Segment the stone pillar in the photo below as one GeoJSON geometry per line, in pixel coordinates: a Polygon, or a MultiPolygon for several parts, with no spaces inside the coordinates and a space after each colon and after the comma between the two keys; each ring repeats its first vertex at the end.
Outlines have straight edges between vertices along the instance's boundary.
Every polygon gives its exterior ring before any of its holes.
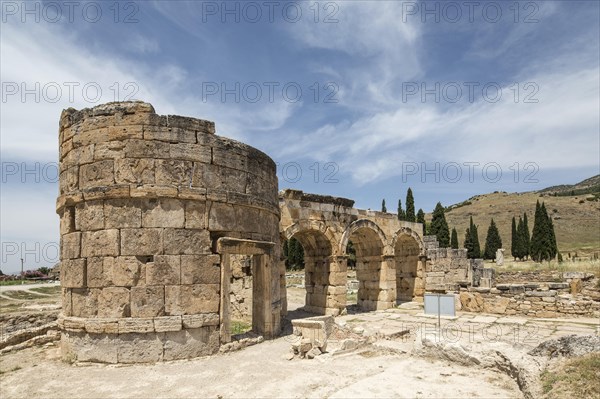
{"type": "Polygon", "coordinates": [[[396,290],[396,272],[395,255],[382,255],[381,270],[379,275],[380,279],[380,290],[377,305],[377,309],[385,309],[392,308],[396,302],[397,293],[396,290]]]}
{"type": "Polygon", "coordinates": [[[221,260],[214,248],[214,239],[225,236],[279,243],[279,212],[275,164],[268,156],[250,146],[216,135],[214,122],[185,117],[156,115],[152,105],[141,102],[108,103],[79,111],[70,108],[62,112],[60,122],[60,170],[57,212],[60,216],[62,312],[59,322],[62,332],[62,350],[64,359],[116,363],[150,362],[196,357],[214,353],[219,350],[220,338],[221,260]]]}
{"type": "Polygon", "coordinates": [[[329,263],[329,284],[327,302],[327,308],[324,314],[333,315],[338,315],[346,308],[347,296],[347,255],[341,256],[331,256],[329,263]]]}

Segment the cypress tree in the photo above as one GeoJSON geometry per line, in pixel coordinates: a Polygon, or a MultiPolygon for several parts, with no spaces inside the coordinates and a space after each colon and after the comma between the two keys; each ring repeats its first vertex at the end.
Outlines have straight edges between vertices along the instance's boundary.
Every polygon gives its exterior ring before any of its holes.
{"type": "Polygon", "coordinates": [[[415,211],[413,194],[411,188],[408,188],[406,198],[406,218],[405,220],[409,222],[416,222],[415,211]]]}
{"type": "Polygon", "coordinates": [[[381,212],[385,212],[383,213],[387,212],[386,204],[385,203],[385,199],[383,199],[382,202],[382,208],[381,212]]]}
{"type": "Polygon", "coordinates": [[[458,243],[458,239],[457,232],[455,228],[452,229],[451,238],[451,248],[456,249],[458,249],[459,244],[458,243]]]}
{"type": "Polygon", "coordinates": [[[399,198],[398,203],[398,211],[397,217],[398,215],[398,220],[402,221],[406,220],[406,217],[404,212],[402,208],[401,200],[399,198]]]}
{"type": "Polygon", "coordinates": [[[473,246],[472,237],[470,230],[470,228],[467,228],[465,234],[464,242],[463,246],[467,249],[467,258],[472,259],[473,246]]]}
{"type": "Polygon", "coordinates": [[[522,259],[525,260],[530,254],[531,239],[529,231],[528,224],[527,214],[525,212],[524,214],[523,221],[523,225],[522,240],[523,252],[522,259]]]}
{"type": "Polygon", "coordinates": [[[515,260],[517,257],[517,245],[516,243],[519,237],[518,236],[515,218],[513,215],[511,225],[511,254],[515,260]]]}
{"type": "Polygon", "coordinates": [[[540,207],[539,200],[536,204],[536,213],[534,223],[533,233],[531,239],[531,248],[530,253],[533,260],[537,261],[550,260],[554,258],[558,253],[555,233],[552,220],[548,215],[544,202],[540,207]]]}
{"type": "Polygon", "coordinates": [[[531,258],[535,261],[540,261],[542,256],[543,246],[543,226],[544,222],[540,216],[540,205],[538,200],[536,203],[536,208],[534,218],[534,224],[533,231],[531,239],[530,252],[531,258]]]}
{"type": "MultiPolygon", "coordinates": [[[[470,218],[470,225],[468,229],[467,228],[469,235],[468,248],[465,243],[465,246],[468,250],[467,257],[471,259],[480,258],[481,256],[481,251],[479,242],[477,226],[474,224],[472,216],[470,218]]],[[[467,242],[466,238],[465,240],[466,244],[467,242]]]]}
{"type": "Polygon", "coordinates": [[[526,254],[525,244],[525,240],[524,223],[520,216],[519,221],[517,227],[517,235],[515,244],[516,248],[515,251],[517,259],[518,258],[523,261],[526,254]]]}
{"type": "Polygon", "coordinates": [[[491,260],[495,259],[497,250],[502,247],[502,242],[497,226],[492,217],[487,233],[483,258],[491,260]]]}
{"type": "Polygon", "coordinates": [[[549,215],[548,217],[548,227],[549,241],[550,245],[549,247],[550,259],[554,259],[558,254],[558,250],[555,232],[552,219],[549,215]]]}
{"type": "Polygon", "coordinates": [[[445,218],[445,212],[443,207],[439,201],[433,211],[431,224],[428,232],[432,235],[436,235],[440,247],[445,248],[449,247],[450,241],[450,237],[449,228],[447,222],[445,218]]]}
{"type": "Polygon", "coordinates": [[[420,208],[417,213],[416,218],[417,223],[419,223],[423,224],[423,234],[425,235],[427,232],[426,226],[425,215],[424,211],[420,208]]]}

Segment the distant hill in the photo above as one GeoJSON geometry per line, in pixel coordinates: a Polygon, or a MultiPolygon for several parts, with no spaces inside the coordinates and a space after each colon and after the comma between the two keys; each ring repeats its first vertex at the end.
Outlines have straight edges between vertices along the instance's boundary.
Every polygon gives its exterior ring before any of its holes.
{"type": "MultiPolygon", "coordinates": [[[[469,217],[473,216],[474,221],[479,227],[478,231],[482,250],[492,216],[499,228],[506,256],[510,256],[511,232],[511,220],[514,215],[517,221],[519,216],[526,212],[528,217],[530,232],[533,230],[535,206],[537,200],[545,203],[548,213],[553,219],[559,250],[565,258],[569,251],[573,256],[576,251],[579,256],[591,256],[595,253],[600,252],[600,174],[573,185],[564,185],[549,187],[535,192],[517,193],[498,192],[474,196],[465,201],[448,207],[446,211],[446,216],[450,229],[457,228],[460,246],[463,244],[465,231],[469,223],[469,217]]],[[[428,222],[432,215],[428,214],[427,218],[428,222]]]]}
{"type": "Polygon", "coordinates": [[[597,175],[590,178],[584,180],[576,184],[570,185],[563,185],[553,186],[537,191],[539,193],[570,195],[577,195],[600,192],[600,175],[597,175]]]}

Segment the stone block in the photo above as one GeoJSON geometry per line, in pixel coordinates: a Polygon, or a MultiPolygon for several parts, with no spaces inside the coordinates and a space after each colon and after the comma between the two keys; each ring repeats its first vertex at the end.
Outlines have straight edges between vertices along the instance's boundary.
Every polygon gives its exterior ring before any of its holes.
{"type": "Polygon", "coordinates": [[[68,234],[75,232],[75,207],[71,206],[63,208],[62,214],[60,214],[60,235],[68,234]]]}
{"type": "Polygon", "coordinates": [[[206,313],[218,313],[219,309],[219,284],[198,284],[195,285],[165,286],[165,309],[167,315],[177,315],[206,313]]]}
{"type": "Polygon", "coordinates": [[[119,336],[118,345],[118,363],[152,363],[160,361],[163,359],[163,344],[158,334],[147,334],[132,333],[119,336]]]}
{"type": "Polygon", "coordinates": [[[82,246],[81,255],[83,257],[108,256],[119,256],[119,230],[115,229],[107,229],[109,230],[87,231],[82,233],[82,237],[81,246],[82,246]]]}
{"type": "Polygon", "coordinates": [[[155,183],[158,185],[177,186],[189,186],[192,180],[192,174],[193,162],[189,161],[160,159],[155,161],[155,183]]]}
{"type": "Polygon", "coordinates": [[[112,284],[112,273],[114,265],[114,257],[91,257],[87,259],[86,270],[87,286],[91,288],[99,288],[113,285],[112,284]]]}
{"type": "Polygon", "coordinates": [[[206,254],[211,252],[211,243],[210,234],[208,230],[186,229],[164,229],[163,241],[164,251],[165,254],[174,255],[183,255],[206,254]]]}
{"type": "Polygon", "coordinates": [[[90,164],[81,165],[79,172],[79,188],[81,189],[99,186],[108,186],[114,184],[114,162],[111,160],[105,160],[101,161],[97,161],[90,164]]]}
{"type": "Polygon", "coordinates": [[[141,227],[141,212],[139,200],[123,199],[111,199],[104,202],[104,211],[105,225],[107,229],[116,228],[137,228],[141,227]]]}
{"type": "Polygon", "coordinates": [[[162,251],[162,244],[161,229],[155,228],[143,228],[139,229],[121,229],[121,255],[139,255],[143,256],[160,254],[162,251]]]}
{"type": "Polygon", "coordinates": [[[111,141],[109,142],[104,142],[95,144],[94,149],[94,161],[103,160],[118,159],[123,157],[124,153],[125,143],[121,141],[111,141]]]}
{"type": "Polygon", "coordinates": [[[60,173],[59,178],[59,189],[61,194],[69,193],[75,191],[79,188],[79,167],[75,166],[66,169],[60,173]]]}
{"type": "Polygon", "coordinates": [[[130,315],[130,293],[128,288],[122,287],[109,287],[101,289],[98,299],[98,317],[116,318],[129,317],[130,315]]]}
{"type": "Polygon", "coordinates": [[[182,316],[163,316],[154,318],[154,330],[157,332],[163,332],[180,331],[182,328],[182,316]]]}
{"type": "Polygon", "coordinates": [[[220,322],[219,315],[218,313],[207,313],[205,314],[199,314],[185,315],[181,316],[183,325],[184,328],[189,329],[199,328],[205,326],[218,326],[220,322]]]}
{"type": "Polygon", "coordinates": [[[142,333],[148,333],[154,331],[154,326],[152,318],[125,318],[118,320],[118,324],[119,334],[142,333]]]}
{"type": "Polygon", "coordinates": [[[100,289],[72,289],[71,293],[72,313],[73,317],[93,317],[97,315],[98,309],[99,293],[100,289]]]}
{"type": "Polygon", "coordinates": [[[153,317],[162,316],[164,313],[164,286],[143,286],[139,287],[131,287],[131,317],[153,317]]]}
{"type": "MultiPolygon", "coordinates": [[[[191,144],[196,143],[196,135],[195,131],[176,127],[152,126],[144,126],[144,138],[147,140],[155,140],[176,143],[189,143],[191,144]]],[[[177,158],[177,152],[171,154],[172,157],[177,158]]]]}
{"type": "Polygon", "coordinates": [[[235,231],[237,223],[235,210],[233,205],[214,202],[210,205],[208,215],[209,217],[208,222],[209,230],[214,231],[235,231]]]}
{"type": "Polygon", "coordinates": [[[183,228],[185,221],[185,213],[182,201],[175,199],[150,199],[142,201],[142,227],[164,227],[183,228]]]}
{"type": "Polygon", "coordinates": [[[62,312],[64,316],[72,316],[72,294],[71,289],[63,288],[62,288],[61,292],[62,312]]]}
{"type": "Polygon", "coordinates": [[[118,334],[118,319],[105,319],[93,318],[89,318],[85,320],[85,329],[88,333],[99,334],[118,334]]]}
{"type": "Polygon", "coordinates": [[[61,286],[65,288],[81,288],[85,287],[86,283],[86,260],[81,258],[77,259],[66,259],[60,262],[60,266],[61,286]]]}
{"type": "Polygon", "coordinates": [[[146,285],[153,286],[175,285],[181,283],[181,277],[180,256],[174,255],[156,255],[154,258],[154,262],[147,263],[146,268],[146,285]]]}
{"type": "Polygon", "coordinates": [[[108,126],[108,142],[130,139],[142,139],[144,134],[143,131],[143,126],[139,125],[135,125],[127,126],[120,125],[118,126],[108,126]]]}
{"type": "Polygon", "coordinates": [[[509,298],[501,297],[497,297],[495,298],[489,298],[484,300],[483,307],[483,311],[487,313],[503,314],[505,313],[509,303],[509,298]]]}
{"type": "Polygon", "coordinates": [[[178,189],[175,187],[161,186],[157,185],[145,184],[146,185],[136,186],[132,185],[130,192],[131,197],[136,198],[148,198],[171,197],[176,197],[178,194],[178,189]]]}
{"type": "Polygon", "coordinates": [[[220,284],[220,255],[181,255],[181,284],[220,284]]]}
{"type": "Polygon", "coordinates": [[[81,232],[75,232],[73,233],[65,234],[61,236],[61,258],[62,260],[78,258],[80,256],[81,242],[81,232]]]}
{"type": "Polygon", "coordinates": [[[75,227],[77,230],[88,231],[104,229],[104,205],[102,200],[95,201],[88,201],[78,204],[75,208],[75,227]]]}
{"type": "Polygon", "coordinates": [[[190,229],[206,229],[206,202],[195,202],[189,201],[185,203],[185,228],[190,229]]]}
{"type": "Polygon", "coordinates": [[[113,335],[99,334],[94,334],[70,333],[63,333],[61,344],[62,348],[63,356],[66,360],[71,360],[75,359],[80,362],[117,363],[117,352],[116,339],[113,335]]]}
{"type": "Polygon", "coordinates": [[[134,158],[126,158],[124,159],[119,159],[115,160],[115,180],[117,184],[155,184],[154,163],[154,159],[134,158]]]}
{"type": "Polygon", "coordinates": [[[157,141],[149,141],[132,139],[134,140],[127,140],[124,149],[126,158],[170,158],[170,153],[169,144],[157,141]]]}
{"type": "Polygon", "coordinates": [[[198,144],[174,143],[176,144],[170,144],[170,156],[172,159],[192,161],[208,164],[210,164],[212,157],[212,152],[210,147],[198,144]]]}
{"type": "Polygon", "coordinates": [[[219,348],[219,332],[217,327],[213,326],[209,326],[193,329],[188,329],[176,332],[166,332],[164,338],[164,361],[172,360],[193,358],[203,356],[207,356],[218,352],[219,348]]]}
{"type": "Polygon", "coordinates": [[[114,259],[114,264],[112,265],[112,269],[110,273],[110,278],[113,285],[119,287],[130,287],[144,284],[145,282],[146,265],[137,257],[133,256],[121,256],[114,259]]]}

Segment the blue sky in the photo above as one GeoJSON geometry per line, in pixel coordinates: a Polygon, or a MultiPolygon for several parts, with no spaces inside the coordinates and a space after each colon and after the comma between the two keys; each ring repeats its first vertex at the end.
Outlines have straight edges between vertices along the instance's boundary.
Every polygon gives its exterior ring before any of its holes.
{"type": "Polygon", "coordinates": [[[152,103],[159,114],[177,114],[214,120],[218,134],[238,139],[267,152],[279,165],[280,187],[354,198],[357,207],[379,209],[383,197],[392,212],[410,185],[418,207],[430,212],[438,200],[447,206],[480,193],[495,191],[528,191],[556,184],[574,183],[600,172],[600,31],[600,9],[597,1],[501,2],[481,2],[471,10],[465,2],[387,2],[381,1],[235,2],[76,2],[71,10],[66,2],[2,2],[2,6],[0,45],[2,89],[0,151],[2,159],[1,205],[2,271],[12,272],[20,268],[18,251],[27,250],[26,267],[32,268],[56,261],[51,254],[58,239],[58,218],[53,210],[58,189],[52,171],[57,158],[58,119],[62,109],[90,107],[104,102],[134,98],[152,103]],[[33,92],[23,96],[23,87],[33,92]]]}

